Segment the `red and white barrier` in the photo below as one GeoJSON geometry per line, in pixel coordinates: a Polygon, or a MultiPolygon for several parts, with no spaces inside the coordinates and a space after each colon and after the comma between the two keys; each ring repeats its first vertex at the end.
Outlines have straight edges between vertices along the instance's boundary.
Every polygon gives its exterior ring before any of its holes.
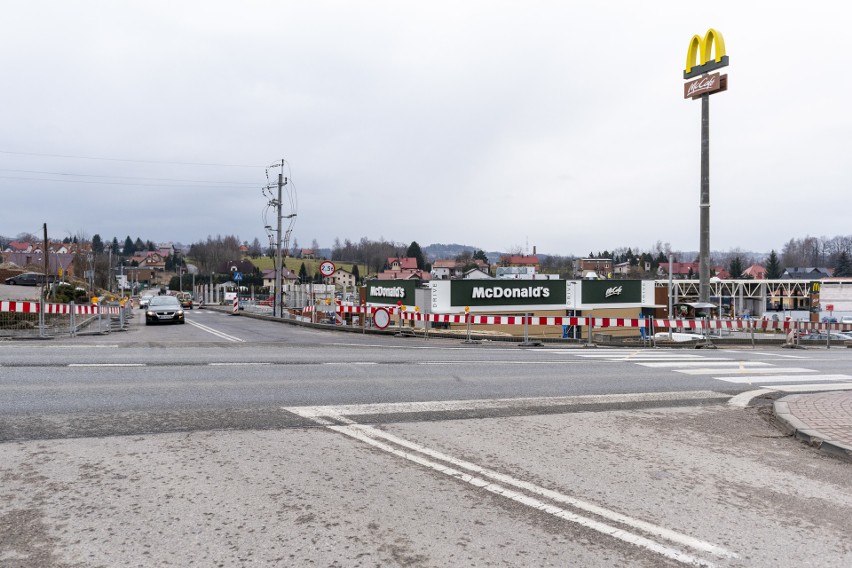
{"type": "MultiPolygon", "coordinates": [[[[40,313],[40,304],[36,302],[0,301],[0,312],[15,313],[31,313],[35,314],[40,313]]],[[[87,315],[108,314],[115,315],[120,314],[121,306],[74,305],[73,313],[77,315],[87,315]]],[[[44,312],[48,314],[71,314],[71,304],[45,304],[45,308],[44,312]]]]}

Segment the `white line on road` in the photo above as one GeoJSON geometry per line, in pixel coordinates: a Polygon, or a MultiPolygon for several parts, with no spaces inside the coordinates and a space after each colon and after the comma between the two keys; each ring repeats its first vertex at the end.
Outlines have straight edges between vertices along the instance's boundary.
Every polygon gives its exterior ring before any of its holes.
{"type": "Polygon", "coordinates": [[[782,368],[768,367],[766,368],[739,368],[735,369],[713,368],[687,369],[674,369],[675,372],[692,375],[734,374],[753,373],[814,373],[818,371],[804,368],[782,368]]]}
{"type": "Polygon", "coordinates": [[[635,402],[660,401],[664,402],[686,400],[701,400],[711,398],[726,400],[730,395],[713,391],[686,391],[682,392],[666,392],[548,397],[540,397],[435,401],[361,404],[355,405],[320,406],[303,406],[286,409],[308,418],[332,415],[354,416],[376,414],[386,414],[502,409],[520,407],[524,408],[581,405],[594,405],[621,404],[635,402]]]}
{"type": "Polygon", "coordinates": [[[773,353],[756,352],[752,352],[749,354],[756,355],[784,358],[795,359],[811,359],[807,356],[795,355],[789,355],[773,353]]]}
{"type": "Polygon", "coordinates": [[[780,385],[771,388],[778,391],[794,393],[797,392],[814,392],[829,391],[852,390],[852,383],[828,383],[824,384],[791,385],[780,385]]]}
{"type": "Polygon", "coordinates": [[[216,330],[212,328],[187,319],[186,322],[195,327],[202,330],[212,334],[228,341],[235,342],[244,342],[244,340],[227,334],[223,332],[216,330]]]}
{"type": "Polygon", "coordinates": [[[714,377],[715,379],[732,383],[759,383],[792,382],[798,381],[803,382],[832,381],[852,381],[852,376],[840,374],[834,375],[824,375],[764,375],[746,376],[724,377],[714,377]]]}
{"type": "Polygon", "coordinates": [[[704,365],[708,367],[751,367],[770,366],[770,364],[765,362],[717,361],[708,362],[702,361],[674,361],[670,362],[642,362],[636,363],[640,366],[652,368],[675,367],[692,367],[704,365]]]}
{"type": "Polygon", "coordinates": [[[376,448],[529,507],[602,533],[625,542],[654,552],[681,563],[705,566],[713,566],[708,562],[645,537],[606,523],[576,514],[562,507],[552,505],[503,486],[508,485],[565,505],[589,512],[603,518],[694,549],[726,558],[736,558],[737,555],[721,547],[672,530],[639,520],[585,501],[514,478],[453,457],[368,426],[355,424],[338,413],[346,407],[324,407],[325,416],[348,425],[334,425],[322,417],[312,414],[318,407],[292,407],[284,409],[312,419],[332,430],[368,444],[376,448]],[[476,474],[471,475],[421,456],[436,459],[476,474]],[[504,485],[499,485],[482,478],[490,478],[504,485]],[[406,449],[401,450],[386,441],[406,449]]]}
{"type": "Polygon", "coordinates": [[[262,366],[271,365],[271,362],[214,362],[206,364],[209,366],[262,366]]]}
{"type": "Polygon", "coordinates": [[[66,366],[71,367],[143,367],[147,365],[144,363],[79,363],[75,364],[73,363],[66,366]]]}

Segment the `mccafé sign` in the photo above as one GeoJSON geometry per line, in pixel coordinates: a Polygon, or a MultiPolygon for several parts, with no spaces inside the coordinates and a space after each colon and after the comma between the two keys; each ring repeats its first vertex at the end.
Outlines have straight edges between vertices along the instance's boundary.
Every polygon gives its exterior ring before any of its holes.
{"type": "Polygon", "coordinates": [[[695,99],[704,94],[709,94],[721,91],[727,90],[727,75],[721,75],[719,72],[705,76],[699,77],[684,84],[684,99],[691,98],[695,99]]]}

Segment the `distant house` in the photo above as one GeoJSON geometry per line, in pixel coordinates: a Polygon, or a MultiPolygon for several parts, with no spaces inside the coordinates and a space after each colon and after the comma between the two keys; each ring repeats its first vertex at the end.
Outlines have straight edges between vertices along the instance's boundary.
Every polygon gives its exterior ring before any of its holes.
{"type": "Polygon", "coordinates": [[[346,288],[355,288],[355,277],[351,272],[344,269],[337,269],[332,276],[324,278],[324,282],[327,284],[333,284],[336,286],[346,288]]]}
{"type": "Polygon", "coordinates": [[[417,259],[412,257],[392,257],[387,259],[387,264],[390,270],[417,270],[417,259]]]}
{"type": "Polygon", "coordinates": [[[3,252],[24,252],[24,253],[33,251],[33,247],[31,243],[18,241],[11,241],[3,252]]]}
{"type": "Polygon", "coordinates": [[[135,263],[140,268],[144,268],[152,270],[165,271],[165,258],[157,251],[144,251],[144,252],[136,255],[131,258],[131,264],[135,263]]]}
{"type": "Polygon", "coordinates": [[[427,280],[432,280],[432,274],[423,270],[418,269],[416,259],[412,257],[392,257],[387,259],[387,264],[389,268],[377,274],[376,278],[380,280],[408,280],[412,279],[427,280]]]}
{"type": "Polygon", "coordinates": [[[169,256],[173,256],[175,252],[175,246],[171,243],[162,243],[157,245],[157,251],[164,259],[169,256]]]}
{"type": "Polygon", "coordinates": [[[473,260],[462,262],[453,259],[451,260],[437,260],[432,263],[431,272],[432,279],[441,280],[461,278],[467,278],[465,268],[473,268],[471,264],[475,265],[476,270],[484,274],[486,278],[490,278],[488,263],[480,260],[473,260]]]}
{"type": "Polygon", "coordinates": [[[699,262],[685,263],[676,262],[672,263],[664,262],[660,262],[658,270],[658,274],[662,276],[668,276],[671,272],[672,277],[681,279],[694,278],[699,278],[700,266],[699,262]]]}
{"type": "Polygon", "coordinates": [[[415,270],[408,269],[403,270],[387,270],[377,274],[377,279],[382,280],[431,280],[431,273],[421,270],[413,269],[415,270]]]}
{"type": "Polygon", "coordinates": [[[505,267],[512,266],[523,267],[527,266],[534,267],[538,271],[540,264],[539,259],[537,255],[505,255],[500,258],[499,264],[505,267]]]}
{"type": "Polygon", "coordinates": [[[758,264],[753,264],[747,268],[743,272],[743,277],[757,280],[761,280],[766,279],[766,269],[762,266],[758,264]]]}
{"type": "Polygon", "coordinates": [[[438,280],[444,280],[459,277],[460,269],[456,260],[437,260],[432,263],[431,272],[432,278],[438,280]]]}
{"type": "MultiPolygon", "coordinates": [[[[275,286],[275,269],[267,269],[262,272],[263,286],[273,290],[275,286]]],[[[287,268],[282,268],[282,285],[290,285],[298,283],[299,279],[298,276],[287,268]]]]}
{"type": "Polygon", "coordinates": [[[309,248],[305,248],[300,250],[300,258],[305,259],[318,259],[318,251],[315,249],[309,248]]]}
{"type": "Polygon", "coordinates": [[[492,279],[493,277],[486,271],[484,271],[480,268],[472,268],[463,273],[463,279],[492,279]]]}
{"type": "Polygon", "coordinates": [[[219,266],[216,271],[220,273],[235,272],[239,272],[245,275],[256,274],[260,273],[259,269],[254,264],[247,260],[231,260],[219,266]]]}
{"type": "Polygon", "coordinates": [[[832,268],[822,267],[787,267],[781,276],[781,279],[806,280],[818,280],[832,276],[833,272],[832,268]]]}
{"type": "Polygon", "coordinates": [[[612,258],[581,258],[574,261],[574,269],[575,273],[583,275],[585,279],[589,273],[593,273],[600,278],[611,278],[614,273],[614,264],[612,258]]]}
{"type": "MultiPolygon", "coordinates": [[[[44,255],[40,252],[4,252],[2,255],[3,262],[9,262],[23,268],[29,268],[35,271],[44,272],[44,255]]],[[[73,262],[75,255],[66,253],[60,254],[54,254],[52,253],[48,255],[48,270],[49,274],[58,274],[59,269],[63,269],[63,277],[70,277],[75,276],[73,262]]]]}

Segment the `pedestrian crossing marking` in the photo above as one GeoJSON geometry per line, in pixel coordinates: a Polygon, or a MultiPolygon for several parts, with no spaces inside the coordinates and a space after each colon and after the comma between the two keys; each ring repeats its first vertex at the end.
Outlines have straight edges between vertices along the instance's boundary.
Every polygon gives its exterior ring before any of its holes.
{"type": "Polygon", "coordinates": [[[711,367],[756,367],[773,366],[765,362],[737,361],[721,360],[705,361],[679,361],[657,362],[642,362],[636,363],[640,366],[651,368],[680,367],[692,367],[704,365],[711,367]]]}
{"type": "Polygon", "coordinates": [[[680,369],[674,369],[674,372],[691,375],[735,374],[752,373],[816,373],[817,371],[811,369],[799,368],[781,368],[769,367],[767,368],[738,368],[734,369],[716,368],[680,369]]]}
{"type": "MultiPolygon", "coordinates": [[[[831,381],[852,381],[852,376],[840,374],[834,375],[829,375],[824,374],[820,375],[760,375],[727,377],[713,377],[718,380],[733,383],[762,383],[791,382],[795,381],[804,382],[831,381]]],[[[775,371],[780,371],[780,368],[775,371]]]]}

